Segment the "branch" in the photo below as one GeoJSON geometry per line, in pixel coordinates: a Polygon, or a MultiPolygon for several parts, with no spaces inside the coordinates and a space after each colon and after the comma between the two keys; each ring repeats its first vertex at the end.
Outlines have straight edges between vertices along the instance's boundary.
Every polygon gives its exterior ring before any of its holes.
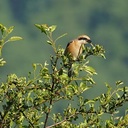
{"type": "Polygon", "coordinates": [[[70,115],[70,116],[65,118],[61,121],[54,124],[46,127],[47,128],[51,128],[55,126],[59,125],[66,121],[70,118],[74,116],[75,115],[79,114],[79,112],[74,113],[76,114],[70,115]]]}
{"type": "Polygon", "coordinates": [[[30,120],[21,109],[20,111],[23,115],[28,121],[32,128],[34,128],[34,126],[32,122],[30,120]]]}
{"type": "Polygon", "coordinates": [[[53,72],[51,75],[52,75],[52,82],[51,93],[51,97],[49,103],[49,108],[47,113],[46,111],[46,117],[44,123],[44,128],[46,128],[47,123],[49,115],[51,110],[51,106],[53,102],[53,93],[56,81],[54,74],[55,76],[55,68],[57,64],[58,57],[56,57],[55,61],[53,57],[51,59],[51,65],[53,72]]]}
{"type": "Polygon", "coordinates": [[[69,116],[70,117],[65,117],[63,120],[52,125],[45,127],[47,128],[51,128],[56,126],[62,124],[62,123],[67,121],[74,116],[78,115],[79,114],[85,113],[88,114],[92,114],[92,113],[96,114],[98,112],[94,111],[90,112],[91,111],[83,112],[77,111],[76,113],[69,116]]]}

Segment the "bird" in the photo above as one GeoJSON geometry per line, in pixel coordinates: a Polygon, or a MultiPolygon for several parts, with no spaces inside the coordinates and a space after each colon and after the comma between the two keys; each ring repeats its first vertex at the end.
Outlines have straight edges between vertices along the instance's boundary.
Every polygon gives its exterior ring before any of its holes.
{"type": "Polygon", "coordinates": [[[79,36],[75,39],[69,42],[67,45],[65,50],[64,55],[68,57],[69,61],[68,76],[71,77],[73,73],[72,72],[72,66],[73,62],[79,60],[79,58],[83,51],[83,47],[84,45],[92,42],[89,36],[85,35],[81,35],[79,36]]]}

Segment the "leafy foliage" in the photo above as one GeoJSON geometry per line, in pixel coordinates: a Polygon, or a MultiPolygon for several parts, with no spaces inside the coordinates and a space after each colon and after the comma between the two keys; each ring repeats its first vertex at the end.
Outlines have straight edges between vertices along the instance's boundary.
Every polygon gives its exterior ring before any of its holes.
{"type": "Polygon", "coordinates": [[[53,40],[53,33],[57,27],[53,25],[49,26],[43,23],[42,25],[36,24],[36,27],[40,29],[48,38],[47,44],[48,44],[52,47],[55,54],[50,56],[50,64],[44,61],[44,64],[38,63],[33,63],[33,71],[29,73],[28,77],[19,77],[15,74],[8,75],[6,83],[1,83],[0,94],[0,108],[2,108],[0,112],[0,121],[1,127],[33,127],[31,128],[40,127],[49,128],[53,127],[60,128],[70,128],[101,127],[124,127],[124,128],[128,126],[128,118],[127,109],[124,117],[117,116],[118,110],[120,107],[128,101],[128,87],[123,85],[123,81],[117,81],[115,84],[116,88],[114,89],[108,84],[106,84],[107,91],[104,93],[92,99],[88,99],[83,96],[87,89],[89,91],[95,85],[95,81],[93,80],[93,76],[97,74],[94,68],[90,66],[88,60],[87,62],[87,57],[96,56],[100,56],[104,57],[104,50],[102,46],[98,45],[93,45],[86,47],[84,52],[81,56],[79,62],[74,62],[73,67],[74,74],[69,78],[67,74],[68,71],[64,64],[68,64],[68,58],[64,54],[64,49],[59,46],[56,46],[56,41],[64,36],[65,34],[53,40]],[[53,112],[56,103],[66,102],[66,107],[62,106],[62,111],[57,113],[53,112]],[[107,120],[103,120],[102,117],[104,114],[108,114],[109,116],[107,120]],[[78,119],[81,119],[81,121],[77,122],[78,119]],[[48,69],[50,65],[51,70],[48,69]]]}
{"type": "MultiPolygon", "coordinates": [[[[12,32],[14,28],[14,26],[12,26],[8,28],[1,24],[0,25],[1,36],[0,43],[0,57],[1,57],[1,54],[3,53],[1,53],[4,45],[9,42],[14,41],[21,40],[22,38],[18,36],[13,36],[9,38],[8,39],[9,36],[12,32]]],[[[5,66],[3,65],[7,62],[3,60],[3,58],[0,58],[0,62],[0,66],[5,66]]]]}

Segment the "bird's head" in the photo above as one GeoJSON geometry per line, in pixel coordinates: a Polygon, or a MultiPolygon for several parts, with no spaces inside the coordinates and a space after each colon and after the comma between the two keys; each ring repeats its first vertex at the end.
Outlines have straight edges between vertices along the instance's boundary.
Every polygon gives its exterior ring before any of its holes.
{"type": "Polygon", "coordinates": [[[82,35],[78,37],[77,40],[83,44],[91,43],[92,42],[90,38],[91,37],[89,37],[86,35],[82,35]]]}

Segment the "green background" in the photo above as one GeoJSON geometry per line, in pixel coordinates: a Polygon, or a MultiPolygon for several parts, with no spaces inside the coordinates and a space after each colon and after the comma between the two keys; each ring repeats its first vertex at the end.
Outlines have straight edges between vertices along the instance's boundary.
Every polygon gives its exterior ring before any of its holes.
{"type": "MultiPolygon", "coordinates": [[[[98,75],[94,77],[96,83],[95,87],[86,92],[85,96],[88,98],[92,98],[99,95],[103,93],[107,90],[105,87],[105,82],[109,83],[113,88],[115,85],[115,81],[121,80],[124,81],[124,85],[127,86],[128,78],[128,41],[128,0],[0,0],[0,23],[8,27],[11,26],[16,26],[12,35],[15,35],[23,37],[23,40],[12,43],[9,43],[4,47],[2,57],[8,62],[5,66],[0,68],[0,81],[5,81],[8,74],[16,73],[19,76],[27,76],[29,71],[32,71],[32,63],[43,63],[47,60],[49,63],[49,55],[54,53],[50,46],[46,44],[46,36],[39,31],[33,24],[42,24],[57,25],[57,28],[54,34],[54,37],[57,37],[62,34],[67,33],[67,35],[60,40],[57,44],[65,48],[68,42],[73,39],[82,34],[86,34],[90,36],[94,44],[98,44],[102,45],[105,49],[106,53],[105,52],[106,58],[105,60],[101,58],[97,57],[89,57],[90,65],[96,69],[98,75]]],[[[124,115],[125,109],[122,109],[120,114],[124,115]]],[[[123,107],[127,109],[127,104],[123,107]]]]}

